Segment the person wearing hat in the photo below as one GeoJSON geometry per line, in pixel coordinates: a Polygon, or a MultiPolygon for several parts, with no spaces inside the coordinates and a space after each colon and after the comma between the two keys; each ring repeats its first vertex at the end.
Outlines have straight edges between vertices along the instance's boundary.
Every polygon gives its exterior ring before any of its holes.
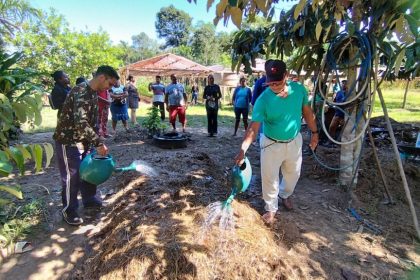
{"type": "Polygon", "coordinates": [[[261,137],[260,143],[261,151],[261,171],[263,198],[265,202],[266,213],[262,217],[268,223],[273,223],[278,209],[278,195],[282,198],[283,205],[288,210],[292,210],[293,206],[290,197],[294,190],[300,175],[302,159],[302,137],[300,133],[302,114],[312,134],[311,135],[310,147],[313,151],[318,143],[318,132],[315,117],[308,101],[308,96],[305,88],[300,83],[288,82],[288,75],[285,62],[279,60],[268,60],[265,64],[267,88],[256,101],[252,115],[252,121],[241,145],[240,151],[235,158],[236,164],[241,164],[250,145],[255,138],[261,125],[264,124],[264,133],[261,137]],[[279,185],[279,172],[280,168],[283,176],[282,180],[279,185]]]}

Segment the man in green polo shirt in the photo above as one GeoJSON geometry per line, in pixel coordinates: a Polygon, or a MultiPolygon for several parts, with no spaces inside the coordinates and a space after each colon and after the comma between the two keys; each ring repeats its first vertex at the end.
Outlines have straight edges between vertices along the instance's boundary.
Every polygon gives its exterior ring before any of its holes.
{"type": "Polygon", "coordinates": [[[302,159],[302,137],[300,133],[301,125],[301,117],[303,116],[309,128],[312,132],[310,144],[311,149],[315,149],[318,143],[318,133],[314,115],[309,103],[306,90],[302,84],[295,82],[287,82],[286,64],[280,60],[267,60],[265,66],[267,76],[266,83],[268,87],[257,100],[253,109],[252,122],[242,143],[240,151],[235,158],[236,164],[241,164],[250,145],[256,137],[261,124],[264,124],[264,136],[260,139],[261,153],[261,171],[263,198],[265,202],[265,208],[267,212],[262,217],[268,223],[273,223],[278,209],[278,195],[282,198],[283,205],[288,210],[292,210],[293,206],[290,197],[294,190],[300,175],[302,159]],[[279,185],[279,172],[280,168],[283,176],[281,183],[279,185]]]}

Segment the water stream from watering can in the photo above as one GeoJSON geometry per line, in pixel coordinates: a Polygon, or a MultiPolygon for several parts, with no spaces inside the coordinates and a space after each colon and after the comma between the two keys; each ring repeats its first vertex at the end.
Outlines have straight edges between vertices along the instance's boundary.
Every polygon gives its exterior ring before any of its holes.
{"type": "Polygon", "coordinates": [[[206,208],[206,217],[202,225],[201,231],[201,235],[200,239],[203,240],[211,229],[213,225],[219,222],[219,230],[223,233],[229,232],[234,230],[235,225],[235,221],[233,213],[233,209],[231,205],[233,198],[225,201],[219,201],[209,204],[206,208]]]}
{"type": "Polygon", "coordinates": [[[135,171],[142,173],[149,176],[155,176],[157,175],[157,171],[152,167],[144,161],[140,160],[136,160],[130,165],[135,166],[135,171]]]}

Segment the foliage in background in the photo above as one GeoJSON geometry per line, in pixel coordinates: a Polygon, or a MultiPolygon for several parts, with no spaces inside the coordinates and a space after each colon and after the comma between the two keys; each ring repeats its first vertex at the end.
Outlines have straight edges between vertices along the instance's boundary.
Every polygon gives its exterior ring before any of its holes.
{"type": "Polygon", "coordinates": [[[23,21],[32,18],[36,18],[40,16],[40,11],[32,7],[27,1],[21,0],[0,0],[0,47],[4,47],[5,43],[4,38],[10,38],[19,30],[21,25],[23,21]]]}
{"type": "Polygon", "coordinates": [[[189,14],[181,10],[177,9],[172,5],[161,8],[156,17],[155,27],[159,38],[163,38],[166,42],[164,47],[177,47],[181,45],[186,45],[189,37],[191,26],[192,19],[189,14]]]}
{"type": "Polygon", "coordinates": [[[215,26],[210,23],[206,23],[199,21],[195,27],[191,37],[191,41],[190,42],[193,59],[199,63],[206,65],[211,65],[216,63],[220,54],[220,49],[216,36],[215,26]]]}
{"type": "Polygon", "coordinates": [[[121,50],[121,54],[120,54],[119,58],[123,61],[124,65],[132,63],[141,60],[145,59],[150,58],[159,54],[160,53],[158,41],[151,39],[146,33],[142,32],[139,34],[131,37],[132,42],[131,46],[128,42],[121,41],[118,46],[121,50]]]}
{"type": "Polygon", "coordinates": [[[20,66],[33,68],[49,77],[55,70],[63,70],[69,74],[71,81],[75,81],[76,78],[80,76],[91,77],[91,73],[95,71],[98,66],[106,64],[117,68],[122,66],[121,54],[122,52],[121,48],[113,46],[109,36],[105,31],[101,30],[94,32],[72,31],[69,27],[63,16],[57,15],[55,11],[51,10],[50,12],[43,12],[42,16],[38,19],[34,19],[23,24],[22,29],[10,43],[16,48],[24,53],[25,59],[20,62],[20,66]]]}

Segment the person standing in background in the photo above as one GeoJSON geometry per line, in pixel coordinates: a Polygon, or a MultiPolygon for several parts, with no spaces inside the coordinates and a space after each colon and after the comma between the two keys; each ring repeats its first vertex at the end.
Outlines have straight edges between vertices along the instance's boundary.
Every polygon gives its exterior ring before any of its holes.
{"type": "Polygon", "coordinates": [[[137,89],[135,85],[135,81],[133,76],[129,75],[127,80],[128,82],[126,86],[126,88],[128,95],[128,107],[130,110],[131,122],[134,126],[135,125],[137,124],[136,111],[138,109],[139,105],[140,97],[137,89]]]}
{"type": "Polygon", "coordinates": [[[107,132],[107,125],[111,100],[109,90],[104,90],[99,92],[98,93],[98,121],[99,135],[106,138],[110,137],[110,136],[107,132]]]}
{"type": "Polygon", "coordinates": [[[61,71],[55,71],[52,75],[53,78],[55,82],[55,84],[50,96],[50,104],[53,109],[58,109],[57,116],[58,119],[61,114],[61,111],[66,98],[70,91],[71,90],[69,77],[68,76],[65,72],[60,70],[61,71]]]}
{"type": "Polygon", "coordinates": [[[218,131],[217,117],[219,106],[219,99],[222,97],[221,92],[219,85],[214,84],[214,79],[213,75],[208,75],[208,84],[204,90],[203,99],[206,100],[206,108],[208,124],[208,129],[209,137],[212,137],[219,132],[218,131]]]}
{"type": "Polygon", "coordinates": [[[177,115],[179,121],[182,125],[182,130],[185,134],[186,130],[186,122],[187,98],[184,86],[178,82],[175,74],[171,74],[171,79],[172,83],[167,86],[165,90],[165,99],[166,107],[169,113],[170,120],[169,120],[173,128],[173,131],[176,132],[176,125],[175,125],[177,115]]]}
{"type": "Polygon", "coordinates": [[[235,117],[235,127],[233,136],[236,136],[240,121],[241,114],[242,115],[245,131],[248,127],[248,120],[249,106],[251,102],[252,98],[252,93],[250,88],[246,86],[246,80],[243,76],[240,80],[240,85],[235,90],[232,99],[232,103],[234,107],[235,117]]]}
{"type": "Polygon", "coordinates": [[[128,131],[128,127],[127,120],[129,119],[126,99],[128,95],[127,91],[123,85],[122,86],[119,80],[115,84],[111,89],[110,94],[112,99],[111,108],[110,106],[112,117],[112,126],[114,137],[116,134],[116,126],[118,121],[121,120],[126,131],[128,131]]]}
{"type": "Polygon", "coordinates": [[[153,91],[153,106],[158,107],[160,111],[161,115],[162,122],[165,118],[165,110],[164,106],[165,96],[165,87],[163,83],[161,83],[161,75],[160,77],[159,75],[155,77],[155,81],[157,82],[149,84],[149,91],[153,91]]]}
{"type": "Polygon", "coordinates": [[[197,83],[194,83],[191,90],[192,91],[191,104],[192,105],[196,105],[197,103],[198,96],[199,92],[199,89],[197,83]]]}

